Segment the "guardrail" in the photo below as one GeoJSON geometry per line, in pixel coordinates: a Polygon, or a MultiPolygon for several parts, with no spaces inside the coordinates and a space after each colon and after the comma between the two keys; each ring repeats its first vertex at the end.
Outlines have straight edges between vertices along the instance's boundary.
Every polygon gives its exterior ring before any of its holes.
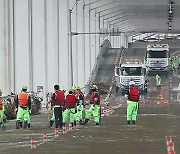
{"type": "Polygon", "coordinates": [[[102,58],[103,53],[107,51],[107,50],[111,48],[111,42],[110,44],[109,40],[106,39],[106,41],[105,39],[100,47],[100,50],[96,59],[96,61],[92,71],[90,75],[89,79],[84,87],[82,88],[86,96],[89,92],[90,86],[94,80],[98,71],[99,66],[102,58]]]}

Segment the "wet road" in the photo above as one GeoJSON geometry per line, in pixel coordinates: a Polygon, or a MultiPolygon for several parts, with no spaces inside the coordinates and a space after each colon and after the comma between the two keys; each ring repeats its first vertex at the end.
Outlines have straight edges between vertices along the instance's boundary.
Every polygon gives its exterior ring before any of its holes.
{"type": "MultiPolygon", "coordinates": [[[[44,112],[43,114],[32,117],[32,128],[29,130],[15,130],[14,128],[15,122],[12,121],[8,123],[8,131],[4,132],[0,132],[0,153],[24,153],[43,153],[47,154],[52,153],[76,154],[101,153],[107,154],[111,153],[132,154],[162,154],[167,153],[167,150],[165,136],[171,136],[175,145],[175,149],[176,153],[180,153],[180,130],[180,102],[177,98],[179,91],[177,90],[180,79],[178,75],[179,72],[175,72],[167,76],[162,76],[162,86],[160,90],[156,88],[154,75],[149,77],[150,82],[147,95],[141,95],[140,108],[140,112],[136,126],[126,125],[126,98],[119,93],[116,97],[114,94],[114,88],[110,100],[110,107],[114,107],[115,112],[107,114],[102,120],[102,125],[98,127],[94,125],[93,121],[86,126],[82,126],[71,131],[69,131],[65,134],[60,133],[58,138],[54,138],[54,129],[48,129],[48,122],[47,113],[44,112]],[[32,136],[36,137],[36,149],[31,149],[29,143],[32,136]],[[49,141],[43,142],[42,139],[42,135],[45,130],[48,134],[49,141]]],[[[104,56],[104,60],[102,62],[105,66],[102,65],[97,78],[97,81],[111,82],[112,75],[111,73],[114,66],[113,62],[118,51],[116,50],[107,53],[109,61],[104,56]],[[107,70],[103,71],[103,69],[107,70]]],[[[134,58],[143,59],[145,49],[141,48],[134,48],[126,52],[123,53],[123,57],[129,58],[133,57],[134,58]]]]}

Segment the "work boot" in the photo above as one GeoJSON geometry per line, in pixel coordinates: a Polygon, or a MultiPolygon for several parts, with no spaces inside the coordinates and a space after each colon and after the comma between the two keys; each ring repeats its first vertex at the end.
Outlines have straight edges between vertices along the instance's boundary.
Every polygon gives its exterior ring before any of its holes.
{"type": "Polygon", "coordinates": [[[28,122],[28,128],[32,127],[31,126],[30,122],[29,124],[28,122]]]}
{"type": "Polygon", "coordinates": [[[96,125],[100,126],[99,125],[101,124],[97,122],[96,125]]]}
{"type": "Polygon", "coordinates": [[[136,121],[134,120],[132,120],[132,124],[135,125],[136,123],[136,121]]]}
{"type": "Polygon", "coordinates": [[[49,123],[49,128],[51,128],[54,122],[55,121],[50,120],[49,123]]]}
{"type": "Polygon", "coordinates": [[[20,122],[16,122],[16,129],[19,129],[20,125],[20,122]]]}
{"type": "Polygon", "coordinates": [[[19,122],[19,127],[22,128],[22,122],[19,122]]]}
{"type": "Polygon", "coordinates": [[[26,129],[28,124],[27,122],[24,122],[24,129],[26,129]]]}
{"type": "Polygon", "coordinates": [[[85,119],[85,122],[82,124],[85,125],[88,123],[89,119],[85,119]]]}
{"type": "Polygon", "coordinates": [[[130,124],[130,120],[127,120],[127,124],[130,124]]]}

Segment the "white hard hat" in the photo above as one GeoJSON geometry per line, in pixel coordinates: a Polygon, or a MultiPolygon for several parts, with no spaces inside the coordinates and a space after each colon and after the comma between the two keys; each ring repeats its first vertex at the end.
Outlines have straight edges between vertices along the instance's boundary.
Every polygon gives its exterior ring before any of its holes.
{"type": "Polygon", "coordinates": [[[134,81],[130,81],[129,83],[129,87],[131,85],[135,85],[135,82],[134,81]]]}

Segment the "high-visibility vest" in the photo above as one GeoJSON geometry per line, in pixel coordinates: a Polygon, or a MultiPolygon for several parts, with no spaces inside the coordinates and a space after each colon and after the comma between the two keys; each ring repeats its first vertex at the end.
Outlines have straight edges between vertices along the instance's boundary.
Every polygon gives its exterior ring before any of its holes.
{"type": "Polygon", "coordinates": [[[96,91],[92,93],[90,97],[90,104],[94,104],[95,103],[99,104],[100,102],[100,96],[98,92],[96,91]],[[96,103],[94,97],[95,99],[95,94],[98,94],[98,99],[96,103]]]}
{"type": "Polygon", "coordinates": [[[0,110],[4,109],[3,108],[3,103],[1,99],[0,100],[0,110]]]}
{"type": "Polygon", "coordinates": [[[26,93],[22,93],[24,92],[18,94],[18,105],[22,107],[24,107],[28,105],[28,101],[29,95],[26,93]]]}
{"type": "Polygon", "coordinates": [[[65,104],[65,108],[75,108],[75,107],[77,100],[77,99],[74,94],[68,94],[66,97],[65,104]]]}
{"type": "Polygon", "coordinates": [[[65,97],[63,92],[61,91],[56,91],[55,105],[59,105],[63,106],[65,101],[65,97]]]}
{"type": "Polygon", "coordinates": [[[137,88],[133,87],[129,89],[129,93],[128,100],[133,101],[139,101],[139,90],[137,88]]]}

